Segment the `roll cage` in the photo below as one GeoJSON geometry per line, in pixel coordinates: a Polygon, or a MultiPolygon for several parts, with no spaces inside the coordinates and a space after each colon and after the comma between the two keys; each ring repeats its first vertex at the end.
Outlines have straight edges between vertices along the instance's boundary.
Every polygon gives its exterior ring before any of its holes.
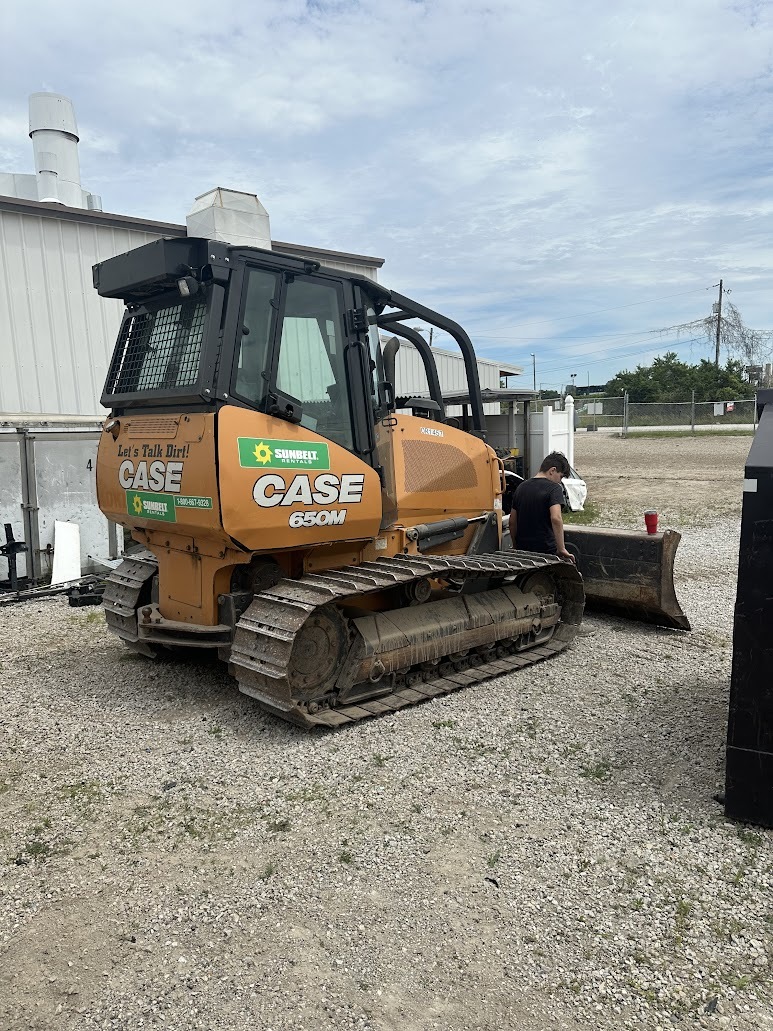
{"type": "Polygon", "coordinates": [[[444,404],[434,356],[427,342],[406,321],[417,318],[450,335],[460,348],[465,367],[470,408],[470,432],[485,439],[485,424],[476,357],[470,338],[458,323],[406,296],[361,276],[322,266],[319,262],[256,248],[234,247],[197,238],[161,239],[94,266],[94,284],[101,296],[124,299],[126,309],[101,402],[115,413],[186,409],[209,410],[227,403],[253,407],[292,421],[303,422],[303,405],[277,382],[278,350],[282,339],[284,307],[290,282],[305,279],[334,286],[341,299],[340,330],[353,433],[352,450],[364,456],[374,451],[373,422],[396,410],[396,399],[405,407],[424,409],[430,418],[444,419],[444,404]],[[267,345],[270,359],[262,374],[265,388],[260,397],[245,398],[236,387],[236,369],[244,328],[245,289],[252,268],[275,274],[279,285],[270,302],[273,320],[267,345]],[[371,326],[414,345],[426,373],[429,398],[395,399],[394,376],[387,380],[379,347],[373,354],[370,337],[371,326]]]}

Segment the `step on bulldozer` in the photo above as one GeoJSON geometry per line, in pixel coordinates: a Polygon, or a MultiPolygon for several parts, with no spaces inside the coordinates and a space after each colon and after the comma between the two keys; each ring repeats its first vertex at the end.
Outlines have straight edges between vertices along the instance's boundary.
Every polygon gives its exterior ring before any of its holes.
{"type": "Polygon", "coordinates": [[[102,513],[130,530],[137,547],[108,578],[103,603],[109,627],[131,648],[151,658],[188,648],[215,650],[244,692],[273,714],[307,728],[340,726],[422,701],[531,664],[567,648],[582,621],[583,580],[574,565],[551,556],[502,549],[503,465],[485,441],[485,422],[473,344],[459,324],[371,280],[277,252],[190,237],[159,240],[94,266],[94,284],[102,297],[123,299],[126,307],[101,401],[110,411],[98,445],[97,492],[102,513]],[[463,355],[471,403],[466,429],[448,423],[432,350],[406,320],[418,318],[450,334],[463,355]],[[396,397],[394,366],[400,338],[412,342],[425,369],[429,397],[396,397]]]}

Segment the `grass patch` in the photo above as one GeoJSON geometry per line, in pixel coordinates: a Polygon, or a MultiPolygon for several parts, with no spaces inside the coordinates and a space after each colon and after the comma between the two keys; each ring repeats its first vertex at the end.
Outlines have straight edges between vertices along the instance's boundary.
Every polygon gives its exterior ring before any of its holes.
{"type": "Polygon", "coordinates": [[[134,808],[126,833],[126,848],[134,853],[145,844],[162,844],[166,848],[175,850],[186,842],[199,841],[206,844],[234,840],[240,831],[253,826],[261,812],[253,807],[240,805],[229,811],[192,805],[187,799],[164,797],[134,808]]]}
{"type": "Polygon", "coordinates": [[[263,871],[258,874],[258,879],[265,882],[277,872],[277,865],[273,861],[269,861],[264,868],[263,871]]]}
{"type": "Polygon", "coordinates": [[[677,903],[675,911],[675,928],[677,933],[680,937],[690,926],[690,917],[694,908],[692,903],[684,899],[680,899],[677,903]]]}
{"type": "Polygon", "coordinates": [[[67,855],[72,844],[72,839],[60,838],[54,844],[44,836],[44,832],[51,829],[52,823],[51,818],[46,818],[41,825],[36,825],[31,828],[28,838],[23,847],[16,855],[9,858],[8,862],[18,866],[24,866],[34,863],[42,863],[53,857],[67,855]]]}
{"type": "Polygon", "coordinates": [[[594,763],[583,767],[580,771],[580,776],[585,779],[603,781],[609,779],[611,772],[611,765],[607,759],[601,759],[594,763]]]}
{"type": "Polygon", "coordinates": [[[584,750],[584,746],[581,743],[575,742],[563,748],[561,754],[562,758],[570,758],[576,756],[584,750]]]}
{"type": "Polygon", "coordinates": [[[739,826],[737,829],[737,836],[743,843],[755,848],[759,847],[763,842],[764,839],[762,834],[752,831],[745,827],[739,826]]]}
{"type": "Polygon", "coordinates": [[[100,783],[97,781],[82,781],[77,783],[64,785],[60,790],[60,794],[63,799],[87,805],[102,802],[103,796],[100,783]]]}
{"type": "Polygon", "coordinates": [[[533,717],[529,717],[524,723],[523,728],[524,732],[529,739],[534,740],[537,738],[538,726],[537,720],[533,717]]]}
{"type": "Polygon", "coordinates": [[[755,432],[753,428],[733,430],[732,429],[698,430],[694,433],[689,429],[679,430],[639,430],[634,427],[629,427],[627,439],[687,438],[703,436],[753,436],[755,432]]]}
{"type": "Polygon", "coordinates": [[[97,610],[92,609],[81,615],[69,615],[69,621],[72,625],[95,624],[99,623],[105,624],[105,619],[104,614],[101,609],[97,610]]]}
{"type": "Polygon", "coordinates": [[[288,831],[291,827],[291,823],[289,819],[285,818],[279,818],[281,819],[270,820],[267,825],[267,829],[274,834],[288,831]]]}
{"type": "Polygon", "coordinates": [[[563,522],[568,525],[583,525],[594,524],[601,518],[601,507],[596,503],[590,500],[586,500],[583,511],[577,512],[563,512],[563,522]]]}

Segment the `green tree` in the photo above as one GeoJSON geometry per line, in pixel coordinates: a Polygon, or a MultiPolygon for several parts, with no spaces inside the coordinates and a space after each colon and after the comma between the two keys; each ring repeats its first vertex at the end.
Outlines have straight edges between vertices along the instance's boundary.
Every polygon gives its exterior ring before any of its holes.
{"type": "Polygon", "coordinates": [[[669,352],[662,356],[655,358],[651,366],[639,366],[632,372],[620,372],[606,384],[607,396],[619,396],[627,391],[631,402],[670,402],[689,401],[694,389],[696,401],[735,400],[750,396],[752,388],[744,380],[742,362],[730,359],[724,368],[716,368],[713,363],[704,359],[698,364],[692,365],[679,361],[675,352],[669,352]]]}
{"type": "Polygon", "coordinates": [[[724,368],[717,368],[713,362],[703,359],[699,364],[693,367],[693,387],[696,393],[696,401],[727,401],[752,396],[753,390],[748,383],[744,381],[744,367],[742,362],[737,360],[729,360],[724,368]]]}

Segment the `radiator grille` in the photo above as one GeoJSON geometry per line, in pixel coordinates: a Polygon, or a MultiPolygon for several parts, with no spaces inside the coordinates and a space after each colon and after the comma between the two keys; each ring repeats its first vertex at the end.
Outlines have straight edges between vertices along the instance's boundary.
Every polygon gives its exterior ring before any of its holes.
{"type": "Polygon", "coordinates": [[[415,440],[407,440],[402,443],[405,468],[405,489],[407,493],[449,491],[473,488],[477,486],[478,482],[475,466],[463,451],[449,444],[415,440]]]}

